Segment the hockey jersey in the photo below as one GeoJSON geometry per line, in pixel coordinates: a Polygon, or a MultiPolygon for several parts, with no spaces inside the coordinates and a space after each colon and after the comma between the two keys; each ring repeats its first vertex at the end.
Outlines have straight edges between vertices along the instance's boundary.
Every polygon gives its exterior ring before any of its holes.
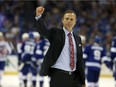
{"type": "Polygon", "coordinates": [[[99,71],[101,66],[102,60],[103,62],[108,61],[108,58],[106,56],[106,52],[105,48],[96,43],[92,44],[94,45],[89,45],[85,46],[84,55],[86,56],[83,56],[86,64],[86,67],[96,70],[98,70],[99,71]]]}
{"type": "Polygon", "coordinates": [[[43,39],[41,40],[38,42],[37,42],[34,50],[34,54],[32,58],[32,61],[37,63],[35,63],[37,66],[41,64],[45,54],[46,54],[47,51],[49,47],[49,42],[47,40],[43,39]]]}
{"type": "Polygon", "coordinates": [[[28,41],[30,40],[23,42],[21,48],[22,53],[21,56],[21,61],[25,63],[26,62],[30,62],[31,60],[31,58],[34,53],[35,43],[32,41],[28,41]]]}

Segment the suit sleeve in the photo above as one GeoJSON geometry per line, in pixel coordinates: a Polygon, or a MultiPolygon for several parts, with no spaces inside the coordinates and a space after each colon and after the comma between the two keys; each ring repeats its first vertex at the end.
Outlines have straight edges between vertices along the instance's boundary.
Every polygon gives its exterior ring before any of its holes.
{"type": "Polygon", "coordinates": [[[37,21],[36,19],[36,26],[37,30],[40,34],[42,36],[48,39],[49,41],[51,38],[51,33],[52,33],[51,29],[48,29],[43,19],[42,18],[41,16],[37,21]]]}

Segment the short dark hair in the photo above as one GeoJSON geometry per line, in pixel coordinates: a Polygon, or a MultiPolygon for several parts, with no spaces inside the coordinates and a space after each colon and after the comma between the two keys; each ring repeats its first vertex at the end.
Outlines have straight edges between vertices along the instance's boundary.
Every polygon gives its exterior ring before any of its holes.
{"type": "Polygon", "coordinates": [[[66,10],[63,15],[63,18],[65,14],[70,13],[74,13],[76,17],[76,12],[73,10],[66,10]]]}

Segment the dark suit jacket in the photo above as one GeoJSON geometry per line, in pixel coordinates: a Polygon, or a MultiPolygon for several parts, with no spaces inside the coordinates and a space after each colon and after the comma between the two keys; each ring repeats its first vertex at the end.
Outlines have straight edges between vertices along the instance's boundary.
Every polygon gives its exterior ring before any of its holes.
{"type": "MultiPolygon", "coordinates": [[[[41,69],[40,74],[46,76],[46,75],[50,75],[52,73],[51,70],[51,66],[54,65],[58,58],[61,53],[62,50],[65,42],[65,34],[63,29],[51,28],[53,29],[47,29],[47,27],[46,27],[44,22],[42,18],[40,18],[37,22],[37,28],[38,28],[37,30],[40,34],[41,35],[48,39],[50,43],[50,47],[49,47],[48,51],[45,56],[44,59],[41,69]]],[[[77,73],[80,78],[81,83],[84,84],[85,84],[85,76],[84,69],[83,64],[84,66],[83,62],[82,53],[82,48],[81,39],[78,35],[73,32],[74,34],[74,38],[76,43],[77,51],[77,62],[76,64],[77,68],[76,66],[77,73]]]]}

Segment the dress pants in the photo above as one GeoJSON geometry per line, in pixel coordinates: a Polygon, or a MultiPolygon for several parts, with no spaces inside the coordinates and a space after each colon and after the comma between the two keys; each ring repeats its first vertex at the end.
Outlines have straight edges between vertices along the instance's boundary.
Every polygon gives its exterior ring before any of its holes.
{"type": "Polygon", "coordinates": [[[56,69],[52,71],[52,73],[50,83],[50,87],[82,87],[79,77],[76,71],[71,74],[70,74],[65,71],[61,71],[56,69]]]}

